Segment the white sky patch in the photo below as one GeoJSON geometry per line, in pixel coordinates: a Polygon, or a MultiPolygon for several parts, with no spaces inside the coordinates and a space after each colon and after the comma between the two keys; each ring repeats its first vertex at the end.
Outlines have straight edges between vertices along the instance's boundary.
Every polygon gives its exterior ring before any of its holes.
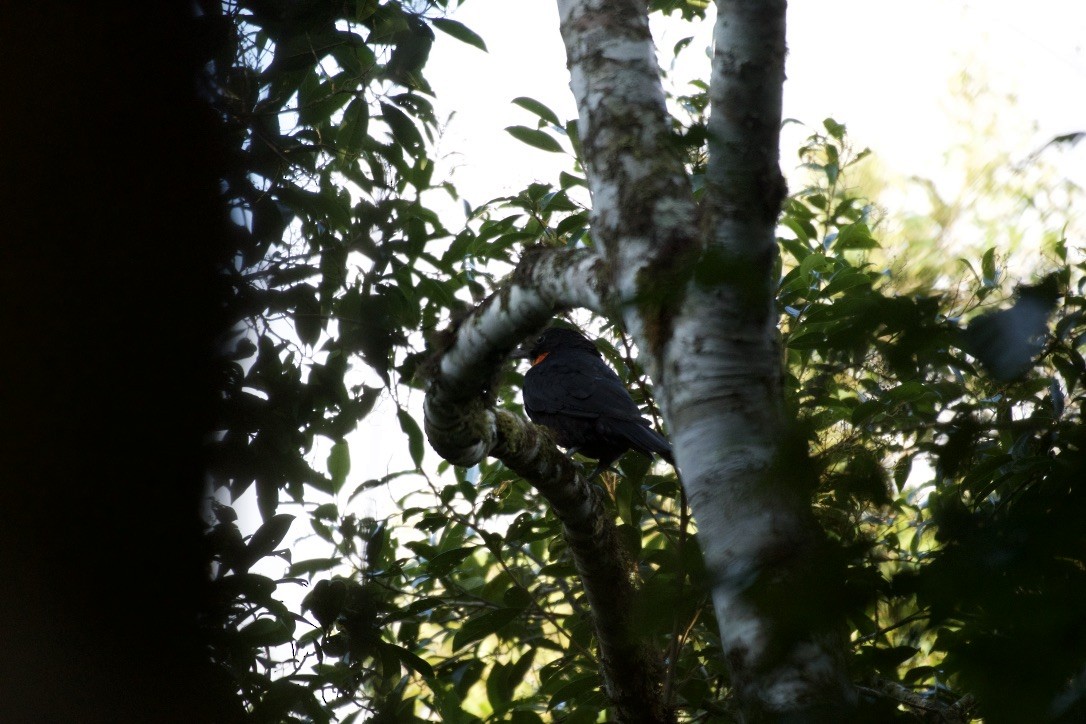
{"type": "MultiPolygon", "coordinates": [[[[974,2],[922,0],[907,4],[873,3],[862,0],[799,0],[789,5],[787,77],[784,95],[784,116],[802,120],[807,126],[786,125],[782,136],[783,166],[787,174],[799,162],[792,152],[827,115],[847,125],[857,147],[870,146],[895,173],[934,177],[937,183],[954,182],[952,175],[942,179],[947,149],[960,139],[961,125],[952,114],[963,110],[953,91],[964,70],[990,85],[994,94],[1017,98],[1017,108],[1008,114],[1000,143],[1024,157],[1056,135],[1086,128],[1086,2],[1078,0],[1044,0],[1028,7],[1009,0],[974,2]],[[1018,120],[1036,123],[1036,131],[1023,136],[1018,120]]],[[[510,125],[534,124],[534,116],[509,102],[522,94],[546,104],[564,120],[576,117],[555,3],[548,0],[517,0],[515,8],[505,0],[470,0],[453,16],[483,36],[490,52],[484,53],[439,33],[426,72],[436,92],[441,117],[455,111],[440,146],[455,153],[453,179],[465,197],[483,200],[514,191],[533,181],[551,181],[567,162],[566,157],[526,147],[503,130],[510,125]]],[[[687,79],[708,79],[712,18],[693,26],[674,19],[654,18],[653,31],[657,46],[668,54],[678,40],[695,36],[669,74],[679,89],[687,79]]]]}

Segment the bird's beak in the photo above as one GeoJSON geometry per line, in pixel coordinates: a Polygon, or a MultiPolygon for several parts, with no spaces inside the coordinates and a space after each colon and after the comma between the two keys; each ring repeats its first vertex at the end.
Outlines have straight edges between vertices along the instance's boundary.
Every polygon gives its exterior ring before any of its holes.
{"type": "Polygon", "coordinates": [[[509,354],[510,359],[532,359],[532,350],[538,342],[538,335],[532,335],[526,339],[509,354]]]}

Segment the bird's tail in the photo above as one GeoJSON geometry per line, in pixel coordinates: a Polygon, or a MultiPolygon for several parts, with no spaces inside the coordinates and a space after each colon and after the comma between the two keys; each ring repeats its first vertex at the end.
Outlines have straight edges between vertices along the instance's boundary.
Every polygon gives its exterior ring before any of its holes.
{"type": "Polygon", "coordinates": [[[637,425],[626,431],[628,440],[633,448],[647,454],[657,454],[674,467],[674,460],[671,445],[665,438],[649,426],[637,425]]]}

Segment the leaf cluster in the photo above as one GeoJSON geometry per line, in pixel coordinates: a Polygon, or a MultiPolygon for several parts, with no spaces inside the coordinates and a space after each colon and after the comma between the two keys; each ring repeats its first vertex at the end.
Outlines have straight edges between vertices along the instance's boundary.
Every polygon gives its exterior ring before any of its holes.
{"type": "Polygon", "coordinates": [[[1075,720],[1082,715],[1082,693],[1074,682],[1084,666],[1082,597],[1086,591],[1086,560],[1077,528],[1083,512],[1079,481],[1083,473],[1083,356],[1086,265],[1069,257],[1065,244],[1059,244],[1039,285],[1020,285],[1013,299],[1007,297],[994,248],[975,261],[960,260],[961,283],[900,294],[901,281],[876,263],[880,255],[875,209],[843,188],[842,175],[866,154],[850,152],[843,126],[829,119],[801,152],[812,182],[789,200],[782,223],[782,279],[779,297],[787,365],[786,386],[795,416],[805,423],[820,480],[814,501],[825,528],[852,560],[848,582],[857,679],[892,681],[945,708],[969,694],[986,721],[1075,720]],[[1013,368],[1000,364],[1010,355],[1017,360],[1013,368]]]}
{"type": "MultiPolygon", "coordinates": [[[[205,540],[214,580],[205,626],[222,635],[210,649],[224,686],[238,691],[236,718],[275,721],[299,717],[326,721],[346,702],[368,701],[362,682],[390,681],[397,662],[419,666],[413,655],[385,647],[365,626],[354,628],[352,669],[311,667],[313,639],[294,635],[303,614],[284,606],[298,577],[346,566],[351,548],[345,540],[325,562],[302,561],[278,581],[262,574],[274,556],[290,563],[293,553],[267,532],[283,523],[282,507],[343,493],[351,469],[347,438],[385,395],[393,394],[415,466],[422,462],[422,431],[397,398],[400,383],[412,383],[420,358],[418,333],[431,331],[484,290],[465,262],[445,256],[450,236],[423,197],[436,190],[456,198],[454,186],[434,180],[433,145],[439,130],[423,69],[437,31],[485,50],[482,40],[459,22],[443,17],[448,2],[281,2],[277,0],[242,0],[221,4],[205,3],[200,23],[219,41],[219,52],[208,71],[207,92],[232,141],[233,174],[221,181],[235,235],[235,259],[220,271],[232,334],[222,341],[217,418],[208,446],[210,483],[235,501],[253,489],[264,523],[246,543],[228,508],[216,502],[205,540]],[[312,466],[312,456],[328,450],[327,473],[312,466]]],[[[316,609],[326,618],[332,607],[319,596],[346,585],[347,609],[364,610],[374,589],[343,578],[319,581],[316,609]]],[[[354,519],[330,521],[327,507],[309,505],[309,522],[318,536],[331,541],[332,530],[364,530],[354,519]]],[[[356,485],[352,496],[380,482],[356,485]]],[[[347,535],[356,547],[370,540],[347,535]]]]}

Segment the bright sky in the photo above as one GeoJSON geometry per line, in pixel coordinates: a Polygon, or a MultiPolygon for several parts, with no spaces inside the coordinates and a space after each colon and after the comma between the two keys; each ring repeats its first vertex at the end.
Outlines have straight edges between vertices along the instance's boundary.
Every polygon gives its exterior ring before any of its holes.
{"type": "MultiPolygon", "coordinates": [[[[870,146],[887,166],[902,175],[938,176],[946,151],[960,136],[952,87],[964,69],[989,85],[996,96],[1016,96],[1019,105],[995,121],[1003,146],[1025,156],[1056,135],[1086,128],[1086,3],[1079,0],[1041,0],[1027,5],[1009,0],[883,2],[868,0],[795,0],[789,5],[787,78],[783,114],[815,126],[827,115],[847,124],[857,146],[870,146]],[[1023,133],[1034,122],[1037,131],[1023,133]]],[[[453,112],[441,149],[456,152],[454,179],[473,205],[536,180],[551,180],[563,166],[563,158],[528,148],[502,130],[508,125],[534,125],[535,117],[509,102],[523,94],[545,103],[565,119],[575,116],[554,0],[470,0],[453,16],[480,34],[488,44],[487,54],[439,34],[427,68],[440,108],[453,112]]],[[[681,78],[708,77],[709,59],[702,51],[710,45],[711,20],[694,29],[695,37],[675,75],[681,78]]],[[[686,24],[663,21],[653,26],[657,47],[666,49],[692,32],[686,24]]],[[[809,131],[790,125],[781,143],[786,174],[795,160],[792,152],[809,131]]],[[[1086,154],[1079,154],[1079,169],[1086,168],[1086,154]]]]}
{"type": "MultiPolygon", "coordinates": [[[[953,184],[944,155],[960,136],[952,87],[965,68],[999,95],[1015,95],[1019,105],[1000,109],[992,118],[1001,147],[1023,158],[1056,135],[1086,129],[1086,3],[1082,0],[1040,0],[1027,4],[1005,0],[915,0],[909,3],[862,0],[793,0],[789,9],[788,57],[784,115],[816,127],[827,115],[847,124],[855,145],[871,147],[887,169],[902,176],[918,175],[953,184]]],[[[470,0],[453,16],[483,37],[490,51],[486,54],[439,32],[425,72],[437,94],[439,116],[455,112],[439,145],[459,192],[473,205],[518,190],[533,181],[553,181],[568,159],[527,147],[502,130],[509,125],[535,125],[536,117],[509,102],[518,95],[536,98],[565,119],[575,116],[554,0],[470,0]]],[[[411,466],[390,402],[384,401],[352,438],[352,471],[346,487],[411,466]]],[[[696,38],[672,75],[677,78],[708,77],[711,21],[696,29],[696,38]]],[[[379,490],[350,506],[358,515],[381,515],[391,510],[392,493],[379,490]]],[[[782,162],[786,174],[796,165],[795,149],[810,130],[790,125],[782,140],[782,162]]],[[[654,25],[657,47],[668,49],[692,31],[673,22],[654,25]]],[[[1067,171],[1086,186],[1086,144],[1077,147],[1067,171]]],[[[260,522],[253,505],[237,501],[243,529],[248,533],[260,522]]],[[[291,532],[290,539],[309,530],[301,519],[291,532]]],[[[446,217],[445,224],[455,232],[460,220],[446,217]]],[[[427,450],[427,462],[436,461],[433,451],[427,450]]]]}

